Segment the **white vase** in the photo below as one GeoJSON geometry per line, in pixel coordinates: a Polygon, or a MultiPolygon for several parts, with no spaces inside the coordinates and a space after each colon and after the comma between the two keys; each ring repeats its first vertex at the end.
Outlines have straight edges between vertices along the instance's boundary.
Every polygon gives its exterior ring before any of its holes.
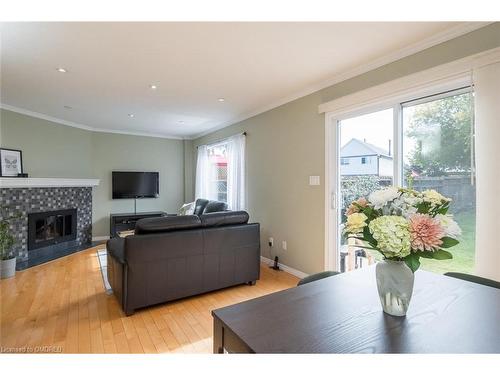
{"type": "Polygon", "coordinates": [[[1,260],[0,263],[0,275],[1,279],[4,279],[12,277],[15,275],[16,267],[16,259],[14,256],[14,258],[6,260],[1,260]]]}
{"type": "Polygon", "coordinates": [[[414,274],[404,261],[382,260],[376,264],[376,278],[378,291],[383,310],[385,313],[395,316],[405,316],[409,306],[412,295],[414,282],[414,274]]]}

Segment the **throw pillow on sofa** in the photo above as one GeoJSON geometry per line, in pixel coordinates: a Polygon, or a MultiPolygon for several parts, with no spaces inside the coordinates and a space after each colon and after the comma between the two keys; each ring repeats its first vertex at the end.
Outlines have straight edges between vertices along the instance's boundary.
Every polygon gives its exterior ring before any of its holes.
{"type": "Polygon", "coordinates": [[[187,203],[182,206],[181,207],[178,211],[178,215],[182,216],[187,215],[193,215],[195,204],[195,202],[189,202],[191,203],[187,203]]]}
{"type": "Polygon", "coordinates": [[[218,212],[226,211],[228,207],[226,203],[225,202],[217,201],[212,201],[212,200],[208,202],[203,211],[203,214],[207,213],[211,213],[218,212]]]}

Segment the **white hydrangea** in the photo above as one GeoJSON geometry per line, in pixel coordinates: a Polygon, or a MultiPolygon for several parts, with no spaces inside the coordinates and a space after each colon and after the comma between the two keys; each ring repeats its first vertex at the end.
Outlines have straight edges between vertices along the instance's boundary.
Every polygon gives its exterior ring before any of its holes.
{"type": "Polygon", "coordinates": [[[381,216],[370,222],[369,229],[377,243],[378,248],[386,258],[403,258],[409,255],[411,251],[411,238],[408,221],[404,218],[400,216],[381,216]]]}
{"type": "Polygon", "coordinates": [[[391,210],[392,210],[390,214],[394,214],[408,218],[413,214],[417,213],[417,205],[422,202],[422,198],[420,198],[414,195],[404,192],[394,200],[391,204],[391,210]]]}
{"type": "Polygon", "coordinates": [[[373,205],[375,209],[380,209],[384,207],[387,203],[392,201],[399,196],[399,192],[397,188],[393,187],[387,187],[389,188],[381,189],[371,193],[368,198],[369,202],[373,205]]]}
{"type": "Polygon", "coordinates": [[[445,236],[457,239],[461,236],[462,232],[462,231],[458,224],[454,220],[452,215],[446,215],[438,214],[435,218],[439,223],[443,229],[445,234],[445,236]]]}

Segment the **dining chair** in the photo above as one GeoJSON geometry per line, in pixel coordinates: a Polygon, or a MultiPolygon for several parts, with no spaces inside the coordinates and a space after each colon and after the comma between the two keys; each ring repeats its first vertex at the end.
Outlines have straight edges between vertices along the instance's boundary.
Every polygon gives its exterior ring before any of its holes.
{"type": "Polygon", "coordinates": [[[298,286],[329,277],[334,276],[340,273],[341,272],[331,271],[325,271],[310,275],[300,280],[297,285],[298,286]]]}
{"type": "Polygon", "coordinates": [[[462,273],[452,272],[448,272],[443,275],[447,276],[452,277],[479,284],[489,286],[495,288],[500,289],[500,282],[493,280],[473,275],[462,273]]]}

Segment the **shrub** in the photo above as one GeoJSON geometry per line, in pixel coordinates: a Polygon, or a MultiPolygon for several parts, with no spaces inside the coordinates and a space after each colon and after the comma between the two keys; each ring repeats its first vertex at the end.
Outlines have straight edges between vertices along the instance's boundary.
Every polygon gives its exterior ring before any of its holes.
{"type": "Polygon", "coordinates": [[[379,177],[377,176],[364,175],[362,176],[342,176],[341,180],[342,206],[342,210],[346,210],[350,203],[357,199],[361,197],[366,197],[372,192],[380,188],[379,177]]]}

